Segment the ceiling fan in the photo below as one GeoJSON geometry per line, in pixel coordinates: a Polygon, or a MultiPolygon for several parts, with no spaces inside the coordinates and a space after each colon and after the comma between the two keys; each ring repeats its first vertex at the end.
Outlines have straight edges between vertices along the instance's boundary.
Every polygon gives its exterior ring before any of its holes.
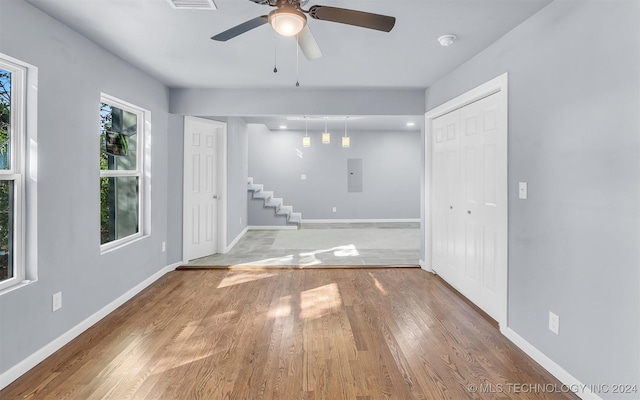
{"type": "Polygon", "coordinates": [[[306,13],[314,19],[334,22],[388,32],[395,26],[395,17],[347,9],[319,5],[315,5],[306,10],[301,8],[310,0],[249,0],[259,4],[276,8],[267,15],[263,15],[247,21],[218,34],[210,38],[217,41],[226,41],[267,23],[271,24],[277,33],[284,36],[292,36],[297,35],[297,41],[306,58],[310,60],[320,58],[322,54],[316,41],[307,24],[306,13]]]}

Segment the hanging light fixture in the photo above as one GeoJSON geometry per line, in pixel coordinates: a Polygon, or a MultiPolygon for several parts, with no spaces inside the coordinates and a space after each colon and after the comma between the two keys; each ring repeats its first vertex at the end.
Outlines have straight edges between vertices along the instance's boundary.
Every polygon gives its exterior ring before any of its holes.
{"type": "Polygon", "coordinates": [[[344,135],[342,138],[342,147],[345,148],[349,148],[350,146],[350,137],[347,136],[347,121],[348,117],[345,117],[345,130],[344,135]]]}
{"type": "Polygon", "coordinates": [[[303,29],[306,24],[306,16],[295,8],[295,7],[284,5],[282,7],[272,11],[267,18],[269,22],[277,33],[283,36],[295,36],[303,29]]]}
{"type": "Polygon", "coordinates": [[[322,132],[322,143],[325,144],[329,144],[330,142],[330,134],[328,131],[327,127],[327,123],[328,117],[325,117],[325,130],[323,134],[322,132]]]}
{"type": "Polygon", "coordinates": [[[310,138],[308,135],[308,121],[306,116],[305,118],[305,135],[302,142],[303,147],[310,147],[311,145],[310,138]]]}

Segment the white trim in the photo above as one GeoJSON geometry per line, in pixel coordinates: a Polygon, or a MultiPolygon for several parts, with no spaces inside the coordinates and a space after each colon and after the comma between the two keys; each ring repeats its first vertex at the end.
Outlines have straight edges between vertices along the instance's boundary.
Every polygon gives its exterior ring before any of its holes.
{"type": "Polygon", "coordinates": [[[247,229],[250,230],[297,230],[298,228],[297,226],[293,225],[281,225],[277,226],[248,226],[247,229]]]}
{"type": "Polygon", "coordinates": [[[357,223],[396,223],[421,222],[420,218],[413,218],[411,219],[303,219],[302,223],[357,223]]]}
{"type": "Polygon", "coordinates": [[[41,362],[102,319],[169,272],[174,271],[182,263],[174,263],[163,268],[116,299],[72,328],[6,371],[0,375],[0,390],[4,388],[41,362]]]}
{"type": "Polygon", "coordinates": [[[100,102],[121,109],[137,116],[136,135],[136,168],[133,170],[99,170],[100,178],[134,177],[138,179],[138,230],[136,233],[104,243],[100,243],[100,253],[104,254],[122,247],[139,239],[147,237],[151,234],[150,229],[150,210],[151,206],[150,191],[150,161],[151,157],[147,143],[150,143],[151,131],[151,118],[150,111],[105,93],[100,93],[100,102]]]}
{"type": "Polygon", "coordinates": [[[531,344],[510,328],[501,329],[501,333],[545,369],[559,380],[563,384],[583,400],[601,400],[603,399],[591,391],[589,385],[585,385],[531,344]]]}
{"type": "Polygon", "coordinates": [[[230,244],[225,247],[223,253],[228,253],[240,240],[249,229],[249,227],[247,226],[240,232],[230,244]]]}
{"type": "Polygon", "coordinates": [[[421,268],[427,272],[434,273],[434,272],[426,263],[423,259],[419,259],[418,262],[418,264],[421,268]]]}
{"type": "Polygon", "coordinates": [[[36,164],[27,164],[33,161],[30,157],[31,142],[37,143],[37,132],[36,125],[29,125],[37,120],[37,92],[38,84],[37,75],[38,71],[36,67],[4,54],[0,52],[0,68],[11,73],[10,83],[11,89],[9,94],[11,103],[10,124],[9,169],[0,171],[2,181],[13,182],[13,205],[12,216],[13,224],[11,253],[13,268],[13,276],[0,282],[0,292],[5,293],[16,287],[21,287],[26,280],[37,280],[37,243],[31,243],[27,239],[33,236],[31,229],[37,229],[36,214],[28,215],[27,211],[33,211],[38,198],[33,194],[36,190],[35,181],[27,180],[27,174],[31,175],[37,171],[36,164]]]}
{"type": "MultiPolygon", "coordinates": [[[[508,141],[508,73],[505,73],[425,113],[425,161],[424,165],[425,187],[425,208],[424,212],[425,218],[425,224],[423,228],[425,233],[425,241],[424,245],[427,262],[425,266],[428,270],[432,270],[433,264],[433,253],[431,248],[432,236],[432,216],[431,212],[432,178],[432,169],[433,149],[431,145],[433,136],[432,120],[436,118],[498,92],[502,93],[500,106],[504,112],[501,113],[502,119],[499,123],[505,128],[508,141]]],[[[508,324],[508,188],[508,168],[507,170],[507,192],[505,206],[505,224],[502,228],[507,241],[505,245],[504,264],[504,271],[497,271],[501,295],[501,302],[497,320],[501,328],[506,328],[508,324]]],[[[508,145],[507,148],[507,156],[505,162],[508,162],[508,145]]]]}
{"type": "Polygon", "coordinates": [[[210,124],[223,129],[223,133],[219,140],[217,148],[218,200],[218,205],[217,209],[218,213],[217,250],[218,253],[223,252],[227,249],[227,212],[228,204],[227,197],[228,189],[227,154],[228,130],[227,123],[218,121],[190,116],[184,116],[183,127],[183,228],[182,226],[183,238],[182,249],[183,259],[187,259],[184,263],[188,263],[189,256],[186,250],[188,246],[187,242],[188,238],[186,221],[188,212],[187,206],[190,202],[188,191],[184,189],[184,183],[186,180],[186,168],[185,168],[187,149],[186,135],[189,122],[196,121],[207,124],[210,124]]]}
{"type": "Polygon", "coordinates": [[[222,249],[223,251],[227,246],[227,236],[228,225],[227,221],[228,213],[228,162],[227,160],[228,124],[223,122],[215,121],[224,130],[218,146],[218,164],[217,168],[218,178],[218,204],[218,250],[222,249]]]}

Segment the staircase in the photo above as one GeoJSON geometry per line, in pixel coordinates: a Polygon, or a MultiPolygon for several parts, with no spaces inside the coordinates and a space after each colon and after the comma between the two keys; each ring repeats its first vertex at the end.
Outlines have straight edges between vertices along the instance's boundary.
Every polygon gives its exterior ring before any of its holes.
{"type": "MultiPolygon", "coordinates": [[[[293,212],[293,207],[282,204],[284,199],[275,197],[273,191],[265,191],[263,185],[254,183],[252,177],[248,177],[247,190],[252,193],[251,199],[263,201],[263,208],[272,208],[274,212],[273,216],[274,220],[282,218],[285,218],[287,225],[295,225],[299,228],[302,221],[301,213],[293,212]]],[[[277,223],[273,225],[278,225],[277,223]]]]}

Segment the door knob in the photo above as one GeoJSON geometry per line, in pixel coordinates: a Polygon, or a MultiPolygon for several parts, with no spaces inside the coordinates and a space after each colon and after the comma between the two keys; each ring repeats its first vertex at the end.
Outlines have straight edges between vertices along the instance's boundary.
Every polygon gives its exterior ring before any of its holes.
{"type": "Polygon", "coordinates": [[[471,211],[469,210],[468,209],[467,214],[471,214],[471,211]]]}
{"type": "Polygon", "coordinates": [[[449,206],[450,209],[453,209],[453,206],[449,206]]]}
{"type": "Polygon", "coordinates": [[[216,200],[218,199],[218,195],[213,195],[213,199],[216,200]]]}

